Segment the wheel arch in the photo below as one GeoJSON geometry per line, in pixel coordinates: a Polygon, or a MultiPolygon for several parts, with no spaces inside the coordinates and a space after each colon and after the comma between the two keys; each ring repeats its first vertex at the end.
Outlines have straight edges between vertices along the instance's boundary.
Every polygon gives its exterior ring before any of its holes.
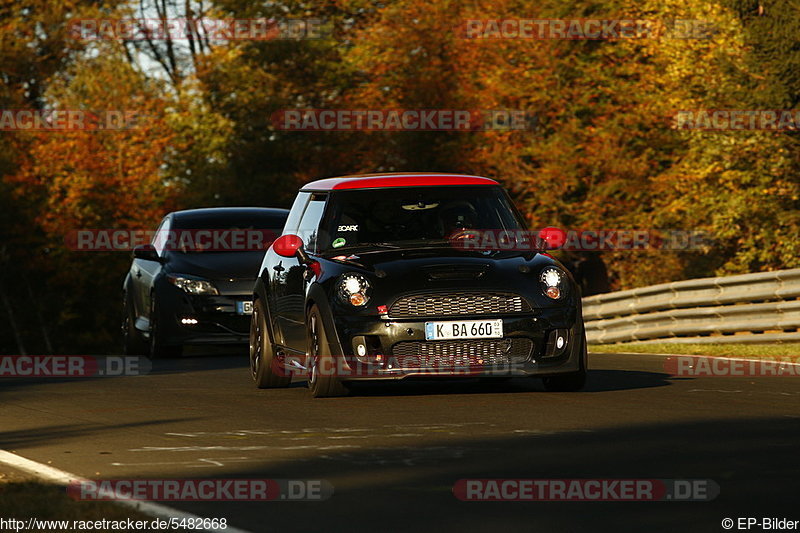
{"type": "Polygon", "coordinates": [[[309,288],[307,292],[305,307],[305,316],[307,317],[312,306],[316,305],[320,313],[328,340],[331,348],[331,353],[336,356],[343,356],[343,351],[333,316],[333,311],[326,293],[322,285],[318,283],[314,283],[309,288]]]}
{"type": "Polygon", "coordinates": [[[267,327],[267,331],[268,339],[273,345],[277,344],[275,340],[275,325],[273,321],[273,314],[270,305],[270,300],[267,294],[267,290],[261,277],[256,279],[253,291],[253,305],[255,306],[256,301],[261,301],[263,304],[265,315],[265,323],[267,327]]]}

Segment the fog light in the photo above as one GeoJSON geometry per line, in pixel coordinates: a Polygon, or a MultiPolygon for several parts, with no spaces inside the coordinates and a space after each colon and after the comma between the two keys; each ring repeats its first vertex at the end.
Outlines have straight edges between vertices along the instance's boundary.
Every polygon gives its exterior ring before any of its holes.
{"type": "Polygon", "coordinates": [[[546,340],[546,346],[541,358],[556,357],[564,354],[567,349],[569,342],[569,331],[566,329],[558,329],[550,332],[546,340]]]}
{"type": "Polygon", "coordinates": [[[184,325],[196,325],[198,322],[198,320],[194,318],[182,318],[180,322],[184,325]]]}
{"type": "Polygon", "coordinates": [[[381,345],[378,337],[370,335],[359,335],[352,338],[352,352],[359,363],[370,364],[382,364],[383,358],[381,354],[381,345]]]}

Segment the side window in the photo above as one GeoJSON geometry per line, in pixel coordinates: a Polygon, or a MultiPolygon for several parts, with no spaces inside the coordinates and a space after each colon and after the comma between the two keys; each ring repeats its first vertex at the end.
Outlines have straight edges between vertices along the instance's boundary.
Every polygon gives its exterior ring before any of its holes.
{"type": "Polygon", "coordinates": [[[296,198],[291,208],[286,222],[284,226],[283,234],[296,234],[299,223],[311,195],[311,193],[305,192],[300,192],[296,198]]]}
{"type": "Polygon", "coordinates": [[[325,208],[327,199],[327,195],[323,194],[313,194],[300,221],[297,233],[303,240],[308,251],[313,253],[317,251],[320,224],[325,208]]]}
{"type": "Polygon", "coordinates": [[[171,221],[169,217],[165,217],[155,232],[151,243],[155,248],[158,255],[163,257],[163,252],[167,242],[168,242],[168,237],[171,221]]]}

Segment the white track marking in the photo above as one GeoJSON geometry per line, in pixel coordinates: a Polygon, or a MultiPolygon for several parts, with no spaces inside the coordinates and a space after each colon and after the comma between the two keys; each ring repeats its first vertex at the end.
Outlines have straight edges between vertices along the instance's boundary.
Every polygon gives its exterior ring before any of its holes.
{"type": "Polygon", "coordinates": [[[164,434],[169,436],[192,437],[231,436],[240,436],[244,437],[251,436],[277,436],[310,433],[334,433],[357,432],[366,432],[374,430],[363,428],[308,428],[297,430],[241,430],[218,432],[170,432],[164,434]]]}
{"type": "Polygon", "coordinates": [[[744,391],[740,390],[734,390],[714,389],[692,389],[688,391],[689,393],[696,392],[707,392],[728,393],[741,393],[744,391]]]}
{"type": "Polygon", "coordinates": [[[220,466],[226,466],[226,464],[246,462],[259,462],[263,460],[257,458],[241,457],[228,457],[224,458],[200,458],[190,461],[147,462],[131,463],[113,462],[109,464],[112,466],[136,466],[134,467],[149,466],[182,465],[191,468],[206,468],[220,466]]]}
{"type": "Polygon", "coordinates": [[[230,446],[215,445],[211,446],[197,446],[175,447],[146,447],[127,450],[130,452],[175,452],[216,451],[247,451],[266,450],[270,449],[275,450],[295,450],[316,448],[318,446],[300,446],[282,447],[261,445],[253,446],[230,446]]]}
{"type": "MultiPolygon", "coordinates": [[[[66,486],[73,482],[85,482],[89,480],[73,474],[41,463],[30,460],[18,455],[4,450],[0,450],[0,462],[18,470],[32,474],[38,478],[48,482],[66,486]]],[[[120,500],[113,500],[114,503],[125,506],[154,517],[169,520],[173,518],[181,519],[200,519],[205,518],[194,514],[178,510],[161,504],[148,501],[120,500]]],[[[205,531],[213,533],[251,533],[247,531],[229,526],[224,529],[204,529],[195,531],[205,531]]],[[[97,492],[102,495],[102,490],[97,492]]]]}

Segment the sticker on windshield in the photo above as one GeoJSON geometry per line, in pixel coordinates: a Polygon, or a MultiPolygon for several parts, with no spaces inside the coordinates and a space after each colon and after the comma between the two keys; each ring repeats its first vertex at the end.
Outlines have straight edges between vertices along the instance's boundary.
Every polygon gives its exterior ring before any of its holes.
{"type": "Polygon", "coordinates": [[[358,225],[341,225],[337,227],[339,232],[358,231],[358,225]]]}
{"type": "Polygon", "coordinates": [[[338,238],[333,241],[331,246],[334,248],[338,248],[343,246],[346,244],[346,240],[343,238],[338,238]]]}

